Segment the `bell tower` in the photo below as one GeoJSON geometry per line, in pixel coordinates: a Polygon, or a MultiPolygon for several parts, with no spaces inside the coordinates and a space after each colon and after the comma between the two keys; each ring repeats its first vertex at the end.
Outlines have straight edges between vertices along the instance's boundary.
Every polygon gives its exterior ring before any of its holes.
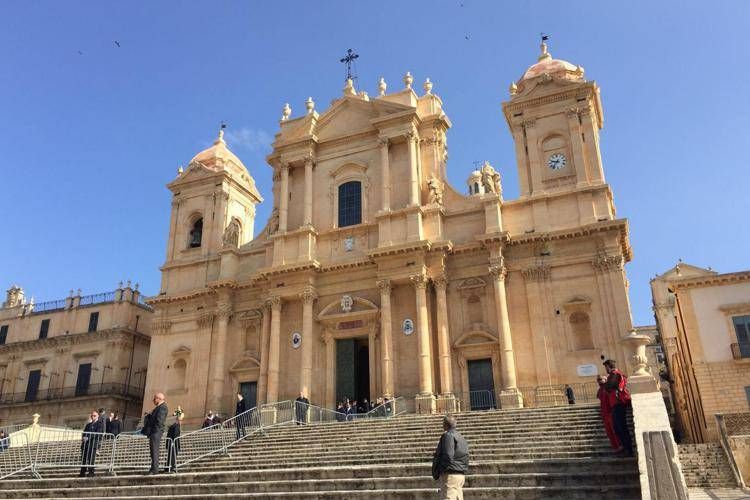
{"type": "Polygon", "coordinates": [[[254,180],[238,157],[228,149],[221,129],[213,145],[194,156],[185,170],[179,168],[177,178],[167,185],[173,194],[166,262],[162,269],[162,283],[161,292],[171,294],[202,287],[207,283],[219,279],[219,268],[212,264],[220,254],[238,248],[253,239],[255,212],[255,206],[263,200],[256,187],[254,180]],[[195,266],[205,267],[205,272],[196,272],[195,266]],[[178,277],[184,274],[185,279],[178,277]]]}
{"type": "Polygon", "coordinates": [[[504,113],[515,143],[521,197],[527,197],[548,194],[605,183],[599,145],[599,131],[603,125],[603,117],[599,89],[595,82],[584,80],[584,68],[559,59],[554,59],[548,51],[547,43],[543,39],[538,62],[528,68],[519,80],[510,85],[510,100],[502,104],[504,113]]]}

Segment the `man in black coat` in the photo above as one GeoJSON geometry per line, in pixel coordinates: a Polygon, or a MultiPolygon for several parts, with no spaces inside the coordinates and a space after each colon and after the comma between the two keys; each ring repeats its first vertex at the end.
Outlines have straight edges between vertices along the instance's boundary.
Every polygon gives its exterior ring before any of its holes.
{"type": "Polygon", "coordinates": [[[94,476],[94,467],[96,458],[96,454],[100,444],[103,432],[105,432],[104,423],[99,417],[99,413],[95,410],[90,413],[90,420],[86,425],[83,430],[81,448],[81,461],[82,465],[79,476],[82,477],[87,476],[94,476]]]}
{"type": "Polygon", "coordinates": [[[296,411],[296,422],[298,426],[307,422],[307,413],[310,403],[308,399],[307,399],[302,391],[299,396],[295,401],[296,411]]]}
{"type": "Polygon", "coordinates": [[[115,437],[122,432],[122,422],[119,418],[118,412],[110,412],[109,418],[106,424],[106,432],[113,435],[115,437]]]}
{"type": "Polygon", "coordinates": [[[176,458],[180,450],[180,442],[179,438],[181,434],[181,422],[183,418],[183,414],[181,413],[176,415],[175,421],[167,430],[168,455],[167,466],[169,472],[176,472],[176,458]]]}
{"type": "Polygon", "coordinates": [[[248,415],[244,414],[248,410],[246,402],[242,394],[237,392],[237,399],[235,415],[236,435],[237,440],[239,440],[246,435],[245,428],[248,423],[248,415]]]}
{"type": "Polygon", "coordinates": [[[141,432],[148,437],[151,460],[151,466],[148,474],[159,474],[159,462],[160,444],[165,428],[168,409],[163,393],[156,393],[153,398],[154,409],[144,417],[144,427],[141,432]]]}
{"type": "Polygon", "coordinates": [[[446,415],[443,420],[444,432],[440,439],[433,458],[432,473],[434,479],[440,481],[440,493],[439,498],[443,500],[464,499],[462,490],[465,479],[465,475],[468,471],[469,460],[468,445],[466,441],[456,429],[456,418],[451,415],[446,415]]]}

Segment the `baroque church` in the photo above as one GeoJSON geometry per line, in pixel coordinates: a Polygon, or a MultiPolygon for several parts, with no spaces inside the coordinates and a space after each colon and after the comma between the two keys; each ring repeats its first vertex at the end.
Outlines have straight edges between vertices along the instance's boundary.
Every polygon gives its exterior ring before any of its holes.
{"type": "Polygon", "coordinates": [[[390,93],[381,78],[378,97],[356,91],[351,79],[328,109],[319,113],[309,98],[304,116],[294,117],[286,104],[267,163],[273,169],[272,216],[254,238],[256,206],[264,201],[249,170],[224,142],[222,131],[211,147],[197,154],[169,185],[172,207],[160,294],[148,300],[154,310],[146,392],[161,391],[195,423],[209,410],[231,413],[235,394],[242,392],[253,406],[307,395],[313,404],[333,409],[342,398],[404,397],[418,412],[455,411],[472,392],[485,391],[503,408],[524,406],[523,388],[594,381],[602,356],[627,361],[620,338],[632,329],[625,265],[631,258],[627,220],[617,217],[611,190],[605,179],[598,141],[604,118],[598,85],[584,77],[584,68],[552,57],[543,43],[539,58],[513,85],[501,109],[515,145],[520,192],[519,199],[503,199],[501,174],[487,163],[471,173],[466,186],[454,187],[447,182],[447,136],[451,123],[428,78],[418,93],[408,72],[401,88],[390,93]]]}

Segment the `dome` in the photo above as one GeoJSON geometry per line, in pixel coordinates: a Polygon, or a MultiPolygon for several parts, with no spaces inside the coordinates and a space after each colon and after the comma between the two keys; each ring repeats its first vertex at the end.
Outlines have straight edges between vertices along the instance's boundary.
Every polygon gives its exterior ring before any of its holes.
{"type": "Polygon", "coordinates": [[[519,81],[522,81],[535,78],[544,74],[560,78],[574,80],[579,80],[583,78],[584,71],[582,67],[573,64],[567,61],[553,58],[547,49],[547,44],[543,42],[541,45],[541,53],[538,59],[538,62],[528,68],[519,81]]]}
{"type": "Polygon", "coordinates": [[[200,152],[191,159],[190,163],[196,162],[200,163],[209,169],[218,172],[224,170],[237,174],[247,173],[247,169],[241,161],[233,152],[229,150],[223,137],[224,131],[220,130],[218,137],[212,146],[200,152]]]}
{"type": "Polygon", "coordinates": [[[475,171],[472,171],[469,177],[468,182],[470,183],[475,180],[479,180],[481,181],[482,176],[481,172],[477,169],[473,170],[475,171]]]}

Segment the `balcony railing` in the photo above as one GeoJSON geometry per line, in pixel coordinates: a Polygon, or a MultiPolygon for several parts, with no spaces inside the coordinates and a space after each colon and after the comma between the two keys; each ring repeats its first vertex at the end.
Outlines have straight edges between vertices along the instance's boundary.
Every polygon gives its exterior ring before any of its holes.
{"type": "Polygon", "coordinates": [[[58,388],[51,388],[39,390],[35,393],[26,391],[28,392],[9,393],[0,395],[0,405],[16,404],[34,402],[39,403],[79,397],[102,396],[120,396],[136,398],[142,398],[144,389],[139,387],[129,386],[117,383],[107,383],[103,384],[92,384],[87,387],[77,386],[58,388]]]}
{"type": "Polygon", "coordinates": [[[39,303],[33,305],[33,312],[46,312],[65,309],[66,305],[66,299],[59,299],[61,300],[56,300],[39,303]]]}
{"type": "Polygon", "coordinates": [[[744,342],[740,343],[735,343],[731,344],[731,349],[733,357],[736,360],[750,358],[750,342],[744,342]]]}

